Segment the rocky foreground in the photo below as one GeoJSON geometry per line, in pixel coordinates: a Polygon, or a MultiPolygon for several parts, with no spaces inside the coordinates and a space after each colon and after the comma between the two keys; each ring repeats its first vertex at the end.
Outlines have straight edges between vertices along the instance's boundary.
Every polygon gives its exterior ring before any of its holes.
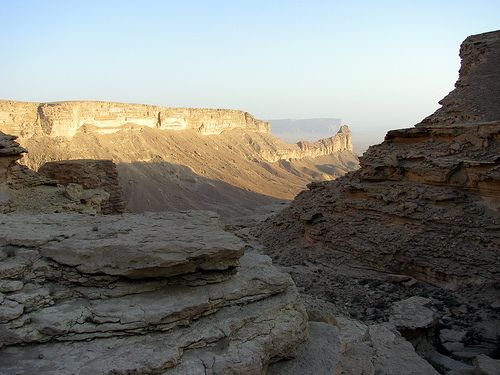
{"type": "Polygon", "coordinates": [[[261,374],[271,362],[292,356],[297,345],[305,340],[308,332],[307,317],[291,277],[276,270],[267,256],[245,251],[244,245],[237,237],[220,229],[217,215],[204,212],[187,212],[182,214],[168,213],[98,217],[91,217],[73,214],[25,215],[0,215],[0,238],[1,250],[0,277],[1,303],[0,312],[0,338],[3,348],[0,352],[0,372],[7,374],[187,374],[224,373],[261,374]]]}

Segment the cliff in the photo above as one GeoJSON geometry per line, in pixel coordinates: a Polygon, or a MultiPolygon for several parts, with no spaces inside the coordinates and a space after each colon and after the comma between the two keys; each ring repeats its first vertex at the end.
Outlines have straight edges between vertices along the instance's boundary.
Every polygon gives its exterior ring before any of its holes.
{"type": "MultiPolygon", "coordinates": [[[[474,356],[480,353],[495,356],[500,330],[498,326],[497,302],[500,298],[498,283],[500,272],[500,78],[500,31],[467,37],[461,48],[462,65],[456,88],[441,101],[443,107],[412,128],[389,131],[383,143],[371,147],[360,159],[360,169],[332,181],[315,182],[297,196],[288,209],[269,219],[254,231],[275,261],[292,269],[295,281],[309,293],[336,305],[347,306],[345,312],[359,319],[382,322],[387,320],[388,308],[398,293],[431,298],[429,302],[439,323],[429,334],[438,338],[438,345],[446,345],[447,354],[456,360],[471,364],[474,356]],[[458,338],[450,339],[443,327],[452,331],[458,338]],[[464,339],[466,329],[472,340],[464,339]],[[404,284],[404,291],[396,285],[404,284]]],[[[407,337],[416,337],[414,333],[407,333],[407,337]]]]}
{"type": "Polygon", "coordinates": [[[283,148],[262,150],[260,154],[264,159],[270,162],[275,162],[279,160],[283,160],[296,159],[300,160],[308,157],[313,158],[330,155],[347,151],[353,153],[352,133],[347,125],[341,126],[336,135],[328,138],[321,139],[312,143],[304,140],[300,141],[295,144],[288,144],[283,148]]]}
{"type": "Polygon", "coordinates": [[[279,219],[295,223],[309,242],[323,242],[334,251],[347,252],[372,265],[391,272],[403,272],[432,283],[452,286],[464,281],[493,280],[500,268],[496,254],[500,241],[497,229],[500,204],[500,113],[497,106],[500,95],[500,31],[468,37],[461,48],[462,62],[457,88],[443,100],[443,107],[412,128],[389,131],[383,143],[372,147],[360,158],[360,169],[332,182],[313,183],[295,199],[290,208],[279,219]],[[431,243],[443,244],[436,249],[431,243]],[[446,240],[442,238],[444,232],[450,237],[446,240]],[[486,95],[478,95],[478,89],[486,95]]]}
{"type": "Polygon", "coordinates": [[[42,136],[62,137],[71,138],[79,131],[85,132],[90,130],[109,134],[120,130],[132,124],[159,129],[180,130],[193,129],[202,134],[218,134],[227,129],[242,128],[265,133],[270,133],[270,124],[256,119],[248,113],[238,110],[216,109],[172,108],[139,104],[118,103],[99,101],[80,101],[49,103],[32,103],[0,100],[0,130],[10,134],[18,134],[23,137],[42,136]]]}
{"type": "Polygon", "coordinates": [[[44,104],[0,101],[0,130],[13,133],[23,147],[30,151],[21,162],[35,171],[48,162],[75,159],[99,159],[110,160],[116,164],[122,190],[125,194],[126,208],[132,212],[196,209],[217,211],[225,219],[229,216],[247,217],[256,207],[281,204],[283,199],[291,199],[314,180],[332,180],[358,167],[357,155],[352,151],[352,136],[347,126],[343,126],[335,136],[312,143],[304,141],[294,144],[287,144],[269,133],[269,124],[255,119],[247,113],[240,111],[208,109],[168,108],[145,105],[102,102],[71,102],[44,104]]]}

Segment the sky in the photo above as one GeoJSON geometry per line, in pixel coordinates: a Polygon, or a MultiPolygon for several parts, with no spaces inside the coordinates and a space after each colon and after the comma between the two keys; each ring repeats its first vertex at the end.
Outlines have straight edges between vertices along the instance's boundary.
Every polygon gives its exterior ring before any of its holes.
{"type": "Polygon", "coordinates": [[[260,119],[341,118],[359,140],[367,138],[378,144],[388,130],[413,126],[438,108],[438,101],[454,88],[460,64],[459,46],[467,36],[500,29],[500,0],[453,1],[427,0],[372,1],[274,0],[193,1],[111,0],[60,1],[42,0],[0,0],[0,99],[36,102],[75,100],[98,100],[150,104],[171,107],[223,108],[244,110],[260,119]]]}

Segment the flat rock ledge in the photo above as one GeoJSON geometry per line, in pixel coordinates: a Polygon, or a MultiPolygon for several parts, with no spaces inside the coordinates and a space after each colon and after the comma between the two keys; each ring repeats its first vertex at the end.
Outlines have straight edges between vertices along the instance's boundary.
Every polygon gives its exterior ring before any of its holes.
{"type": "Polygon", "coordinates": [[[63,216],[53,215],[13,215],[1,217],[0,242],[13,245],[40,246],[40,253],[43,257],[53,260],[62,265],[74,267],[81,273],[90,274],[101,274],[139,279],[150,277],[168,277],[200,271],[225,270],[239,265],[238,260],[244,253],[244,245],[237,237],[220,229],[218,214],[200,211],[191,211],[183,214],[171,213],[147,213],[143,215],[124,214],[123,216],[107,216],[91,218],[74,215],[63,216]]]}
{"type": "Polygon", "coordinates": [[[253,252],[244,253],[244,244],[235,236],[223,231],[213,213],[192,211],[183,213],[159,213],[118,217],[87,217],[75,214],[34,215],[0,215],[0,373],[49,374],[255,374],[264,373],[270,363],[294,356],[296,348],[307,339],[308,331],[307,315],[290,276],[275,269],[269,257],[253,252]]]}

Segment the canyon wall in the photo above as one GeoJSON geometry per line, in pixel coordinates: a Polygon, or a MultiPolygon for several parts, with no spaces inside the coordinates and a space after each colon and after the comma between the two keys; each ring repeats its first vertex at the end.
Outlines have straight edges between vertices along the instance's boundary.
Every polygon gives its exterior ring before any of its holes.
{"type": "Polygon", "coordinates": [[[218,134],[227,129],[242,128],[265,133],[270,133],[270,123],[256,119],[247,112],[236,110],[196,108],[170,108],[150,105],[108,102],[104,101],[77,101],[50,103],[35,103],[0,100],[0,129],[9,134],[15,134],[23,137],[42,136],[65,137],[73,137],[79,130],[84,132],[95,131],[106,133],[113,133],[133,125],[146,126],[159,129],[181,130],[192,129],[196,130],[202,134],[218,134]]]}
{"type": "Polygon", "coordinates": [[[383,144],[372,146],[360,159],[360,169],[330,182],[316,182],[309,185],[309,191],[300,192],[289,208],[262,226],[260,235],[270,254],[285,264],[294,264],[314,256],[315,248],[328,248],[331,254],[339,253],[348,254],[357,260],[382,271],[409,275],[432,284],[452,288],[469,283],[478,284],[498,280],[500,267],[498,253],[500,246],[500,104],[500,31],[467,37],[461,48],[462,66],[456,88],[442,101],[443,107],[412,128],[389,131],[383,144]]]}
{"type": "Polygon", "coordinates": [[[110,160],[116,164],[121,186],[125,194],[126,208],[132,212],[196,209],[216,210],[225,219],[227,214],[239,216],[242,207],[245,218],[256,205],[280,203],[280,199],[292,199],[310,182],[316,180],[332,180],[358,167],[357,155],[352,151],[352,137],[348,126],[342,126],[335,136],[312,143],[305,141],[289,145],[270,134],[269,123],[258,120],[244,111],[212,109],[167,108],[147,105],[99,102],[26,103],[0,100],[0,131],[17,136],[19,144],[30,152],[20,162],[35,171],[48,162],[75,159],[97,159],[110,160]]]}
{"type": "Polygon", "coordinates": [[[291,145],[286,144],[286,146],[275,150],[269,149],[262,150],[259,155],[269,162],[274,162],[281,160],[297,159],[299,160],[308,157],[314,158],[333,154],[346,151],[353,153],[352,133],[347,125],[342,125],[336,135],[328,138],[321,139],[313,143],[304,140],[291,145]]]}

